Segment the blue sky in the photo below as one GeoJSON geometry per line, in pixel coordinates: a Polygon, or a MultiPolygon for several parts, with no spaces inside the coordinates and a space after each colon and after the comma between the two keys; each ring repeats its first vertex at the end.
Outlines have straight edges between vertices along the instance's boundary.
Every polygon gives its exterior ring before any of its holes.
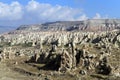
{"type": "Polygon", "coordinates": [[[0,0],[0,25],[5,26],[18,26],[24,24],[38,24],[51,21],[61,21],[65,20],[69,21],[80,20],[93,19],[110,18],[120,18],[120,0],[0,0]]]}

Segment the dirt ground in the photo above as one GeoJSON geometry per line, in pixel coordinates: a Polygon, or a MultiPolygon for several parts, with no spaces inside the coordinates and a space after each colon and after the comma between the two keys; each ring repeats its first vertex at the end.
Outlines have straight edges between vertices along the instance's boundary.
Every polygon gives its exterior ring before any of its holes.
{"type": "Polygon", "coordinates": [[[24,63],[25,59],[23,56],[23,58],[21,57],[17,58],[8,60],[1,61],[0,64],[0,80],[67,80],[65,79],[74,80],[78,80],[76,77],[76,76],[68,74],[69,75],[63,74],[61,74],[56,71],[46,70],[39,70],[38,67],[41,67],[45,64],[41,64],[29,63],[30,64],[24,63]]]}
{"type": "Polygon", "coordinates": [[[13,59],[7,59],[0,62],[0,80],[119,80],[120,78],[116,79],[113,78],[108,76],[98,75],[91,75],[93,76],[87,75],[80,75],[78,72],[77,74],[73,72],[69,73],[60,73],[56,71],[46,70],[38,69],[43,66],[44,66],[44,64],[30,63],[25,63],[26,59],[27,60],[29,59],[26,57],[16,57],[13,59]]]}

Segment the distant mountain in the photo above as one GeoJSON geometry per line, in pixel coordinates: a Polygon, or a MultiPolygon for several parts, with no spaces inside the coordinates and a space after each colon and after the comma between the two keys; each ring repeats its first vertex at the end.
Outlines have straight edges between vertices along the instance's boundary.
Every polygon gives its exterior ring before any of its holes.
{"type": "Polygon", "coordinates": [[[11,31],[17,29],[15,27],[11,26],[0,26],[0,34],[3,33],[11,31]]]}
{"type": "Polygon", "coordinates": [[[78,21],[63,21],[51,22],[42,24],[28,25],[23,25],[18,28],[17,29],[17,30],[32,31],[101,31],[110,30],[119,29],[120,27],[120,19],[88,19],[90,20],[78,21]]]}

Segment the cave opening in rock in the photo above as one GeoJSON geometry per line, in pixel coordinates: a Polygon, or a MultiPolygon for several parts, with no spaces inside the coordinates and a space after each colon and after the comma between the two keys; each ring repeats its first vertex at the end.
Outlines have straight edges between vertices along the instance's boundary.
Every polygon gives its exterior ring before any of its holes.
{"type": "Polygon", "coordinates": [[[104,64],[104,65],[99,66],[97,74],[98,72],[98,74],[109,75],[111,73],[112,69],[109,65],[104,64]]]}
{"type": "Polygon", "coordinates": [[[61,57],[61,55],[56,55],[56,58],[54,58],[48,61],[45,65],[46,66],[44,66],[41,68],[39,69],[50,70],[54,70],[58,71],[60,67],[61,57]]]}

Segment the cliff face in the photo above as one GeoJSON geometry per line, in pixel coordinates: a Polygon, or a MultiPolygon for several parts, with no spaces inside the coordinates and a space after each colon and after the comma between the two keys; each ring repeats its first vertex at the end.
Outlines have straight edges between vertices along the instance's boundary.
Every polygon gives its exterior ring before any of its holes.
{"type": "Polygon", "coordinates": [[[17,30],[21,30],[34,31],[99,31],[112,30],[120,28],[120,19],[89,19],[91,20],[79,21],[61,21],[46,23],[38,25],[24,25],[20,26],[17,30]]]}

